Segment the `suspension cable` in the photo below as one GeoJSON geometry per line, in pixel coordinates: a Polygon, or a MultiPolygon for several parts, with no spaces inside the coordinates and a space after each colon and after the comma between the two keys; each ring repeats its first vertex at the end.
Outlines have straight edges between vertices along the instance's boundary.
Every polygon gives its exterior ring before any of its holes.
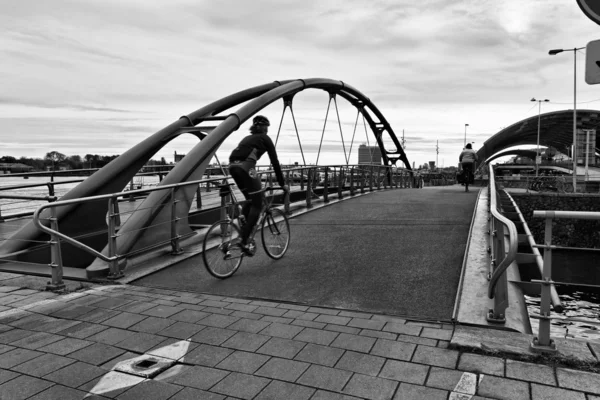
{"type": "Polygon", "coordinates": [[[357,114],[353,131],[352,139],[348,156],[350,158],[354,140],[357,127],[358,120],[360,112],[360,110],[361,109],[357,108],[357,114]]]}
{"type": "Polygon", "coordinates": [[[275,147],[277,144],[278,140],[281,130],[284,117],[286,110],[288,105],[287,104],[285,100],[284,102],[284,106],[281,117],[279,127],[277,133],[275,143],[275,147]]]}
{"type": "Polygon", "coordinates": [[[370,145],[369,138],[366,126],[365,118],[364,114],[362,114],[363,118],[363,125],[365,130],[365,134],[367,142],[368,149],[369,155],[370,163],[373,164],[373,156],[370,145]]]}
{"type": "Polygon", "coordinates": [[[300,139],[299,134],[297,127],[293,110],[293,108],[290,103],[290,105],[289,106],[292,117],[293,122],[296,133],[298,140],[299,145],[303,161],[303,165],[306,165],[306,163],[300,139]]]}
{"type": "Polygon", "coordinates": [[[346,151],[344,139],[342,129],[337,103],[336,97],[334,96],[333,98],[335,106],[338,122],[339,127],[341,136],[344,153],[347,166],[348,164],[349,166],[349,160],[346,151]]]}
{"type": "Polygon", "coordinates": [[[327,122],[328,116],[329,111],[331,103],[332,96],[330,93],[328,105],[325,118],[322,134],[318,152],[316,161],[315,165],[318,165],[319,156],[320,156],[321,147],[325,130],[327,122]]]}

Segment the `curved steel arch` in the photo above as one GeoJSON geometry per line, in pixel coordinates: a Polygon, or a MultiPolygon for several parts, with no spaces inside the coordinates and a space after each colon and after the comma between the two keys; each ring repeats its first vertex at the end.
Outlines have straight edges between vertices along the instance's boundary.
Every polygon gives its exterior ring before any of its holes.
{"type": "MultiPolygon", "coordinates": [[[[538,116],[533,116],[517,122],[503,129],[487,140],[477,152],[480,160],[486,160],[493,156],[497,153],[510,147],[522,145],[537,145],[538,116]]],[[[565,155],[573,142],[573,110],[562,110],[560,111],[546,113],[539,115],[540,135],[540,145],[547,147],[553,147],[565,155]]],[[[600,110],[577,110],[577,119],[576,123],[577,129],[596,129],[597,137],[600,130],[600,110]]],[[[597,147],[600,146],[597,139],[597,147]]]]}
{"type": "MultiPolygon", "coordinates": [[[[63,196],[61,200],[73,199],[117,192],[121,191],[149,159],[170,141],[184,133],[193,133],[202,139],[170,172],[162,181],[163,185],[201,179],[211,159],[223,141],[243,123],[265,107],[277,100],[287,98],[305,89],[321,89],[341,96],[355,106],[362,114],[376,137],[385,164],[392,165],[401,160],[410,171],[410,164],[393,130],[379,109],[361,92],[341,81],[318,78],[278,81],[247,89],[222,98],[180,118],[133,147],[127,151],[63,196]],[[396,151],[385,150],[383,138],[386,133],[396,146],[396,151]],[[224,117],[218,114],[247,102],[240,109],[224,117]],[[220,121],[217,126],[198,126],[200,123],[220,121]]],[[[171,218],[169,210],[164,209],[171,196],[154,192],[149,195],[141,206],[144,210],[135,212],[119,230],[137,233],[126,236],[120,236],[117,241],[117,254],[124,254],[164,239],[169,233],[159,231],[155,226],[171,218]]],[[[71,237],[84,235],[106,229],[105,216],[105,203],[90,203],[61,207],[57,211],[60,230],[71,237]]],[[[30,247],[33,241],[44,241],[48,238],[31,223],[22,228],[0,247],[0,254],[18,254],[14,258],[24,262],[49,263],[50,253],[48,246],[43,246],[39,249],[26,252],[19,252],[30,247]]],[[[178,209],[178,216],[185,222],[195,191],[192,187],[175,191],[175,198],[188,207],[178,209]]],[[[84,267],[90,263],[89,255],[74,251],[72,259],[65,254],[65,266],[84,267]]],[[[106,269],[105,265],[96,260],[87,269],[106,269]]],[[[106,251],[106,241],[92,245],[96,249],[106,251]]],[[[192,232],[186,222],[181,233],[192,232]]]]}

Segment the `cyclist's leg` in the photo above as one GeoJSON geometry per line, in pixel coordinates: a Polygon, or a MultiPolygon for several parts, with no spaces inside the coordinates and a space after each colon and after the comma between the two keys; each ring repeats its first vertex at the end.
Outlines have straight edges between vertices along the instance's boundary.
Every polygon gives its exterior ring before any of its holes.
{"type": "Polygon", "coordinates": [[[242,243],[246,244],[251,234],[254,227],[258,221],[263,204],[263,193],[253,193],[261,190],[261,183],[259,179],[254,179],[249,176],[249,180],[247,182],[246,192],[244,194],[249,201],[247,208],[246,223],[242,228],[241,233],[242,239],[242,243]]]}

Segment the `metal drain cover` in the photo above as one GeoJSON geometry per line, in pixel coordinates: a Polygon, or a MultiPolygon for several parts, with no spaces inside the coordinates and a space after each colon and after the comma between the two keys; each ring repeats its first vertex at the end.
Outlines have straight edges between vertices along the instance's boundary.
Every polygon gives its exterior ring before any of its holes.
{"type": "Polygon", "coordinates": [[[175,360],[149,355],[143,355],[138,357],[126,360],[119,363],[112,370],[147,378],[152,378],[175,364],[175,360]]]}

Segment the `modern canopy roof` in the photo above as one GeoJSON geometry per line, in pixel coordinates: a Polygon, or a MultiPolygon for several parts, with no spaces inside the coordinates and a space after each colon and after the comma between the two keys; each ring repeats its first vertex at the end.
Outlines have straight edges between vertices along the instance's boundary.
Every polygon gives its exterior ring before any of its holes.
{"type": "MultiPolygon", "coordinates": [[[[485,142],[477,152],[480,160],[485,160],[508,148],[521,145],[537,145],[538,116],[532,116],[503,129],[485,142]]],[[[540,114],[540,146],[556,148],[560,152],[566,154],[573,142],[573,109],[540,114]]],[[[598,132],[600,128],[600,110],[577,110],[577,129],[595,129],[597,133],[596,148],[597,153],[600,146],[598,138],[598,132]]]]}

